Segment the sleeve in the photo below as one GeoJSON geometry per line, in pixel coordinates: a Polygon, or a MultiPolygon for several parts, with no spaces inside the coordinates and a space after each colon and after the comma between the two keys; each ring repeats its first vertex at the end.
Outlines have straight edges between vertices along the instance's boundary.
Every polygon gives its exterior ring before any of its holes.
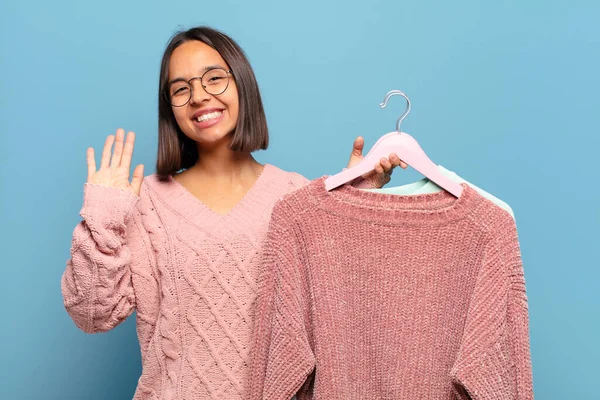
{"type": "Polygon", "coordinates": [[[139,197],[132,193],[119,189],[86,183],[84,187],[84,203],[80,213],[83,219],[75,228],[72,239],[71,254],[61,280],[61,287],[65,308],[78,327],[88,333],[108,331],[126,319],[133,311],[136,304],[132,281],[131,263],[145,263],[149,262],[139,227],[139,214],[136,207],[139,197]]]}
{"type": "Polygon", "coordinates": [[[298,242],[288,227],[292,224],[292,220],[284,210],[284,204],[281,200],[275,206],[263,251],[259,284],[259,290],[255,312],[255,325],[253,334],[252,355],[248,393],[248,398],[253,400],[274,399],[289,400],[303,385],[315,367],[315,359],[311,344],[314,343],[310,335],[310,307],[307,280],[301,269],[299,254],[296,249],[298,242]]]}
{"type": "Polygon", "coordinates": [[[528,308],[523,266],[514,220],[507,215],[505,219],[484,251],[483,261],[470,304],[458,357],[451,371],[456,396],[462,400],[533,400],[533,388],[530,349],[528,308]]]}

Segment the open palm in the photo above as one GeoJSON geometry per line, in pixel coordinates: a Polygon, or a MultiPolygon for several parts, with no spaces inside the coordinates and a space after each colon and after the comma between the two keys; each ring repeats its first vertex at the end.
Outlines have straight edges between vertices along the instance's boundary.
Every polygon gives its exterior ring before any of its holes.
{"type": "Polygon", "coordinates": [[[94,148],[87,148],[87,159],[88,171],[87,182],[104,186],[117,188],[133,192],[134,194],[139,195],[141,186],[143,179],[143,165],[138,165],[134,170],[132,178],[130,182],[130,170],[135,140],[135,136],[134,132],[129,132],[125,142],[124,138],[125,134],[123,129],[117,129],[116,136],[110,135],[107,137],[102,154],[100,169],[96,170],[96,165],[94,148]],[[112,149],[114,143],[114,153],[112,149]]]}

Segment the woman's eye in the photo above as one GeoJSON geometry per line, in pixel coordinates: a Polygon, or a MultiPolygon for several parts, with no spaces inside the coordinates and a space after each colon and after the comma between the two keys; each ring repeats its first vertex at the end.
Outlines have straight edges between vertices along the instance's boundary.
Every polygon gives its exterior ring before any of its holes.
{"type": "Polygon", "coordinates": [[[186,87],[181,87],[179,88],[175,88],[172,95],[174,96],[176,95],[180,95],[186,92],[189,89],[186,87]]]}

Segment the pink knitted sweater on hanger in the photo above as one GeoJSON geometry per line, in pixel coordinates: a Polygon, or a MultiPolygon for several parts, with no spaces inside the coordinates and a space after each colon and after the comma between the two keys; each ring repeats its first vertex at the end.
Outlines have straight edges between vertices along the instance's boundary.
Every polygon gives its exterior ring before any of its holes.
{"type": "Polygon", "coordinates": [[[261,250],[273,206],[280,197],[306,184],[308,180],[300,175],[283,171],[271,165],[265,165],[263,172],[241,202],[223,216],[212,211],[172,178],[167,182],[159,182],[155,175],[146,177],[139,197],[123,190],[87,184],[84,190],[83,220],[74,231],[70,260],[62,279],[62,291],[66,308],[78,327],[87,332],[109,331],[136,310],[137,329],[142,356],[142,372],[134,398],[162,400],[181,399],[246,399],[243,390],[247,379],[254,303],[257,287],[256,281],[260,265],[257,256],[261,250]]]}
{"type": "Polygon", "coordinates": [[[275,206],[267,238],[256,313],[249,399],[289,400],[298,390],[298,399],[394,399],[529,400],[533,398],[527,297],[516,227],[511,216],[466,185],[459,200],[446,192],[411,196],[401,196],[361,191],[347,185],[328,193],[321,178],[307,186],[287,196],[275,206]]]}

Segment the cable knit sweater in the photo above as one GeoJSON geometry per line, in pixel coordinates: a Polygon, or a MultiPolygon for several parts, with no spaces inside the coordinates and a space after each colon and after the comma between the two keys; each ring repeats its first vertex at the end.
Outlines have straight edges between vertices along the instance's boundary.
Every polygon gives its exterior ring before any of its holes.
{"type": "Polygon", "coordinates": [[[135,309],[137,313],[137,330],[142,354],[143,370],[134,399],[214,399],[225,400],[246,399],[243,390],[247,378],[254,302],[257,287],[258,257],[266,234],[273,205],[282,196],[306,184],[307,180],[298,174],[286,172],[267,164],[262,173],[242,201],[223,217],[212,211],[172,178],[167,182],[161,182],[153,175],[145,178],[140,196],[118,189],[86,184],[84,191],[83,220],[74,231],[71,255],[62,279],[62,291],[66,308],[78,327],[87,332],[107,331],[126,319],[135,309]]]}
{"type": "Polygon", "coordinates": [[[249,399],[290,399],[297,391],[298,399],[395,399],[528,400],[533,398],[529,340],[528,309],[523,270],[515,225],[511,216],[465,184],[462,196],[458,200],[446,192],[409,196],[372,193],[345,186],[331,192],[325,191],[323,179],[319,179],[276,203],[264,249],[264,260],[256,311],[249,399]]]}

